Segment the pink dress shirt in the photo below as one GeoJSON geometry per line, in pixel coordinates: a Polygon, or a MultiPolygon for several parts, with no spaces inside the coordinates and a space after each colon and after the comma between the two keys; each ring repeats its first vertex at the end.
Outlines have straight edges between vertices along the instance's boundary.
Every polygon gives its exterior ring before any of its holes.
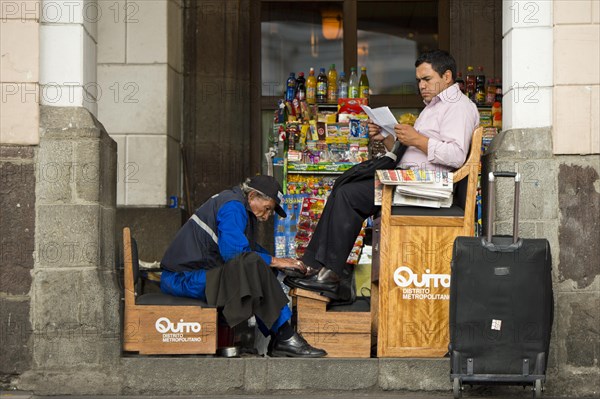
{"type": "Polygon", "coordinates": [[[429,138],[428,145],[428,155],[415,147],[409,147],[397,166],[402,168],[440,170],[441,171],[451,171],[460,167],[464,164],[469,150],[472,134],[479,122],[479,115],[476,105],[460,91],[458,84],[454,84],[434,97],[425,107],[414,124],[414,128],[421,134],[429,138]]]}

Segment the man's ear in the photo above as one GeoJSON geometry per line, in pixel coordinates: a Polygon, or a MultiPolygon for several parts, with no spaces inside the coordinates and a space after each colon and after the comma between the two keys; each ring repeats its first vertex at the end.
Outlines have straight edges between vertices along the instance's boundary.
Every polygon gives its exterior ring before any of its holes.
{"type": "Polygon", "coordinates": [[[450,70],[446,70],[442,76],[444,81],[449,84],[453,81],[452,76],[452,72],[450,70]]]}

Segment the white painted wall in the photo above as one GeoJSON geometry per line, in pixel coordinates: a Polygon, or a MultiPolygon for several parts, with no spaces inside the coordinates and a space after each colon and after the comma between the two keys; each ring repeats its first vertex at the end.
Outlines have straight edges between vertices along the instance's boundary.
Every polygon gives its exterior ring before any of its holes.
{"type": "Polygon", "coordinates": [[[98,0],[104,17],[98,22],[98,83],[105,94],[98,100],[98,117],[118,146],[118,173],[117,204],[121,206],[165,206],[169,197],[180,193],[180,152],[182,103],[183,65],[183,3],[179,0],[126,1],[122,0],[98,0]]]}
{"type": "Polygon", "coordinates": [[[40,69],[40,26],[39,22],[40,4],[37,0],[23,0],[18,2],[14,1],[0,0],[0,144],[25,145],[39,145],[39,106],[40,98],[39,91],[40,69]]]}
{"type": "Polygon", "coordinates": [[[553,13],[552,1],[545,0],[527,1],[503,0],[503,35],[502,48],[503,68],[503,130],[526,128],[548,127],[552,125],[553,63],[553,31],[552,27],[553,13]]]}
{"type": "Polygon", "coordinates": [[[504,89],[503,112],[503,129],[547,127],[552,126],[554,154],[600,154],[600,0],[546,0],[528,1],[503,0],[503,75],[504,89]]]}
{"type": "Polygon", "coordinates": [[[98,4],[96,0],[41,0],[40,20],[40,70],[41,104],[51,106],[63,106],[84,107],[97,117],[97,103],[99,92],[96,82],[96,65],[97,23],[102,17],[98,4]]]}
{"type": "Polygon", "coordinates": [[[553,98],[554,102],[553,125],[553,144],[555,154],[600,154],[600,0],[554,0],[554,7],[554,81],[553,98]]]}

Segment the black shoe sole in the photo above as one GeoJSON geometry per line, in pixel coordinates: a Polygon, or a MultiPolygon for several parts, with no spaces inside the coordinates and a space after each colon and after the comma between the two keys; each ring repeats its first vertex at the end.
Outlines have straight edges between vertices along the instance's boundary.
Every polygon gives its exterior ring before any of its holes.
{"type": "Polygon", "coordinates": [[[319,358],[324,357],[328,354],[322,354],[304,355],[296,354],[288,352],[274,350],[269,354],[267,354],[271,357],[284,357],[305,358],[319,358]]]}
{"type": "Polygon", "coordinates": [[[334,300],[338,300],[340,296],[336,293],[331,291],[306,287],[295,283],[294,279],[285,278],[284,283],[290,287],[293,288],[303,289],[308,291],[315,292],[321,295],[334,300]]]}

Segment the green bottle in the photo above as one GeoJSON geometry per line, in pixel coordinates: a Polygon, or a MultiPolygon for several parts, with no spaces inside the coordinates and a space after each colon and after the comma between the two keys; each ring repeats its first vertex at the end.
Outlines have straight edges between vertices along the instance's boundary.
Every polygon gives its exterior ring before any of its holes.
{"type": "Polygon", "coordinates": [[[369,83],[366,70],[368,68],[364,67],[361,67],[361,74],[359,82],[359,97],[362,98],[366,98],[368,103],[368,101],[370,96],[369,91],[369,83]]]}

